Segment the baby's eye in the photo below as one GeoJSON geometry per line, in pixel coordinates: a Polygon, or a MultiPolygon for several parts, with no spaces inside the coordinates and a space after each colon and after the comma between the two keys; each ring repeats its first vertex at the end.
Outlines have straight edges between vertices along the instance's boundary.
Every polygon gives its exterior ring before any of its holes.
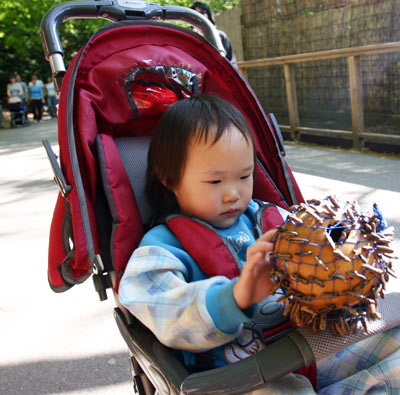
{"type": "Polygon", "coordinates": [[[220,180],[209,180],[211,181],[207,181],[207,183],[212,184],[217,184],[221,182],[220,180]]]}
{"type": "Polygon", "coordinates": [[[247,179],[252,175],[250,174],[246,175],[241,177],[242,180],[247,179]]]}

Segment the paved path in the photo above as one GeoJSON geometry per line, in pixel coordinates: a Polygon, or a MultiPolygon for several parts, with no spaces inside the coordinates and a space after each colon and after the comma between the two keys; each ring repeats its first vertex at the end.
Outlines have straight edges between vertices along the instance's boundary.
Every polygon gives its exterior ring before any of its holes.
{"type": "MultiPolygon", "coordinates": [[[[100,303],[90,280],[62,294],[52,293],[47,282],[47,255],[49,227],[57,192],[41,140],[48,138],[56,150],[56,121],[47,121],[25,128],[10,130],[0,130],[0,232],[1,244],[0,255],[0,393],[4,395],[35,394],[131,394],[131,388],[127,349],[112,316],[113,300],[100,303]]],[[[322,197],[333,193],[340,197],[358,200],[364,209],[369,209],[374,201],[378,202],[389,221],[397,226],[399,237],[400,160],[360,154],[287,144],[287,157],[306,198],[322,197]]],[[[395,242],[399,248],[399,238],[395,242]]]]}
{"type": "Polygon", "coordinates": [[[287,143],[286,145],[287,159],[305,198],[322,198],[334,193],[338,198],[351,201],[356,200],[364,211],[371,211],[374,202],[378,203],[388,224],[397,228],[395,245],[400,252],[400,157],[394,157],[388,158],[383,155],[369,154],[287,143]]]}

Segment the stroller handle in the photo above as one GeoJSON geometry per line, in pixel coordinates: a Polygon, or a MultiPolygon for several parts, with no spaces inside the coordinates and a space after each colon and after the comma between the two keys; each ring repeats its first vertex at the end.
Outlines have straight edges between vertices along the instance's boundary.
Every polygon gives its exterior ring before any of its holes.
{"type": "MultiPolygon", "coordinates": [[[[57,82],[61,82],[61,80],[66,71],[63,58],[63,50],[58,32],[60,25],[64,22],[71,19],[105,19],[113,22],[125,20],[179,21],[188,23],[200,29],[208,41],[223,55],[226,54],[217,30],[209,20],[199,13],[194,10],[185,7],[175,6],[165,6],[144,1],[132,0],[93,0],[91,1],[73,1],[60,4],[51,9],[42,19],[40,28],[42,43],[46,60],[50,62],[53,77],[57,82]]],[[[57,83],[58,86],[62,85],[57,83]]]]}

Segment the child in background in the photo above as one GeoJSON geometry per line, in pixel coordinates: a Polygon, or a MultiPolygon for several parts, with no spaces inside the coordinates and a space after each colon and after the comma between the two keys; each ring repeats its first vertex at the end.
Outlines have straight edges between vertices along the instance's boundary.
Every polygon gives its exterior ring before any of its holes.
{"type": "MultiPolygon", "coordinates": [[[[252,200],[255,149],[251,132],[239,111],[227,102],[213,96],[197,96],[177,102],[170,107],[159,122],[149,150],[146,192],[150,203],[161,217],[177,212],[205,224],[227,240],[239,258],[242,265],[240,275],[232,280],[224,276],[207,277],[164,222],[147,232],[130,259],[120,283],[119,296],[121,303],[157,336],[162,343],[173,349],[191,372],[205,369],[200,357],[205,355],[212,364],[208,369],[225,365],[260,351],[264,346],[259,338],[244,325],[253,321],[257,308],[266,297],[274,299],[274,295],[268,296],[274,288],[269,257],[275,230],[270,230],[257,239],[255,231],[255,215],[261,203],[252,200]]],[[[363,341],[362,349],[357,344],[321,362],[318,370],[320,393],[336,393],[353,384],[366,391],[374,385],[364,378],[359,370],[377,367],[378,383],[400,389],[400,362],[390,366],[385,359],[393,356],[400,348],[400,330],[396,328],[363,341]],[[385,343],[386,347],[378,349],[377,345],[385,343]],[[363,358],[366,353],[375,359],[363,358]],[[342,364],[343,360],[351,361],[348,365],[342,364]]],[[[312,385],[306,377],[293,373],[267,384],[265,389],[257,390],[256,394],[315,393],[312,385]]],[[[283,219],[287,212],[279,208],[283,219]]]]}

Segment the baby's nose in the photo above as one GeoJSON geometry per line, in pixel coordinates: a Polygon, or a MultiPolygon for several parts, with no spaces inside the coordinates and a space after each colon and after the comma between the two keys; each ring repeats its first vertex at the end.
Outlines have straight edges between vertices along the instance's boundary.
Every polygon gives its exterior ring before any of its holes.
{"type": "Polygon", "coordinates": [[[238,200],[239,198],[239,194],[237,189],[235,188],[227,188],[225,191],[223,198],[223,201],[226,202],[234,202],[238,200]]]}

